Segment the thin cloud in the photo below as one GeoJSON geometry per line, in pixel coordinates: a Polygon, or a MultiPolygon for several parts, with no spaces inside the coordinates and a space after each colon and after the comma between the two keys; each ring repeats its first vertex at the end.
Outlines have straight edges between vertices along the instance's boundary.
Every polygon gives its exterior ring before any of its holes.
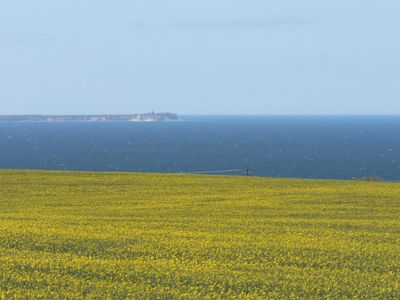
{"type": "Polygon", "coordinates": [[[151,25],[146,23],[134,21],[130,23],[130,26],[133,27],[141,28],[150,26],[151,25]]]}
{"type": "Polygon", "coordinates": [[[289,26],[303,26],[311,23],[308,21],[296,18],[281,18],[277,19],[264,21],[251,21],[241,20],[229,21],[195,22],[190,21],[180,22],[175,22],[171,24],[172,27],[177,28],[241,28],[248,29],[267,28],[289,26]]]}
{"type": "Polygon", "coordinates": [[[44,43],[53,42],[55,39],[55,37],[51,35],[45,34],[37,34],[26,33],[22,34],[0,34],[0,43],[4,45],[5,44],[25,44],[40,43],[44,43]]]}

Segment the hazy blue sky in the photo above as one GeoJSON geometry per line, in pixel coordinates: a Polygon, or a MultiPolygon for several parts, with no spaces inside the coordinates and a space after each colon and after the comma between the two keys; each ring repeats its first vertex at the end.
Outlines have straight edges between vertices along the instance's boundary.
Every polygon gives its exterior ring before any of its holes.
{"type": "Polygon", "coordinates": [[[0,114],[35,113],[121,113],[155,111],[171,111],[179,113],[292,114],[400,114],[400,0],[329,0],[325,1],[305,0],[268,1],[264,0],[204,0],[200,1],[176,0],[5,0],[0,2],[0,114]]]}

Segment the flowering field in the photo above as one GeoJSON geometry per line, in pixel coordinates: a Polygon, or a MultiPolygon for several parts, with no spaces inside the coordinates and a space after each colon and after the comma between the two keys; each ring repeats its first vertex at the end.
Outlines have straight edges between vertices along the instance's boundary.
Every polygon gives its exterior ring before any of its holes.
{"type": "Polygon", "coordinates": [[[311,299],[321,298],[342,299],[352,298],[400,299],[400,184],[346,181],[301,180],[183,175],[83,173],[23,171],[0,171],[0,299],[27,298],[107,298],[111,299],[132,298],[165,298],[202,299],[228,298],[311,299]]]}

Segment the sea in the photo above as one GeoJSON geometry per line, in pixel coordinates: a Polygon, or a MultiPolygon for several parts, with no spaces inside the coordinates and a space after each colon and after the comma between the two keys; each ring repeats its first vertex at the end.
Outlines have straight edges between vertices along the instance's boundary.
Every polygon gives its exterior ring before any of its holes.
{"type": "Polygon", "coordinates": [[[376,176],[386,180],[400,180],[400,116],[255,116],[182,116],[182,122],[153,122],[135,123],[121,122],[99,123],[34,123],[0,122],[0,169],[22,169],[127,172],[187,173],[295,178],[352,179],[376,176]]]}

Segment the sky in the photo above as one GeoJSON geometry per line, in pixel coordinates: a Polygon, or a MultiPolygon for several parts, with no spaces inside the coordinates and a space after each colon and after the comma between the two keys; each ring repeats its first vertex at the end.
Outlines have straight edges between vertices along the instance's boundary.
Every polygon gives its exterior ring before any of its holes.
{"type": "Polygon", "coordinates": [[[206,0],[198,1],[176,0],[14,0],[0,2],[0,114],[115,114],[171,111],[181,114],[400,114],[400,0],[328,0],[324,1],[300,0],[206,0]]]}

